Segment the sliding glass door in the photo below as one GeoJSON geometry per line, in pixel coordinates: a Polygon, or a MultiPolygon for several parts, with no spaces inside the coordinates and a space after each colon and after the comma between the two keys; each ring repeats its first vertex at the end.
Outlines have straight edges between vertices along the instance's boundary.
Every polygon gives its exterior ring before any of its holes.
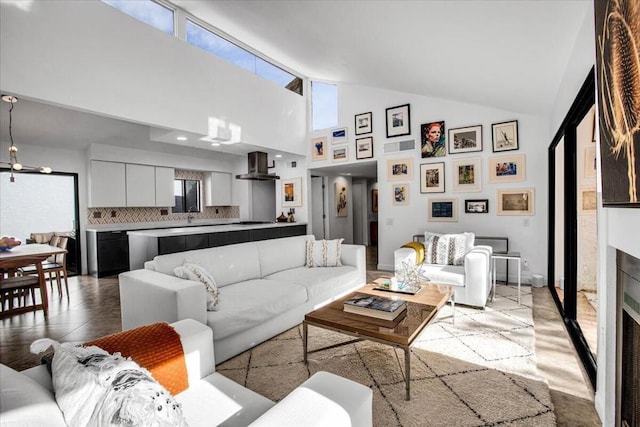
{"type": "Polygon", "coordinates": [[[597,343],[596,338],[596,315],[597,217],[595,153],[595,78],[592,70],[549,147],[549,234],[548,285],[573,341],[592,383],[595,384],[597,343]]]}

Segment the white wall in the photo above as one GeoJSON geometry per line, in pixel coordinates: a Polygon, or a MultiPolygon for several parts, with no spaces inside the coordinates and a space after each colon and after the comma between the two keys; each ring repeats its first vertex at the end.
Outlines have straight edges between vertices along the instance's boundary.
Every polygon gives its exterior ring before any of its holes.
{"type": "MultiPolygon", "coordinates": [[[[413,234],[422,233],[426,230],[445,232],[473,231],[478,235],[508,236],[510,240],[510,249],[521,252],[530,265],[530,272],[523,272],[523,279],[531,272],[546,274],[547,258],[547,147],[550,141],[548,123],[545,118],[480,106],[356,85],[339,85],[339,126],[347,126],[349,137],[349,163],[356,163],[355,154],[354,114],[372,111],[374,151],[378,169],[379,208],[378,217],[380,222],[378,248],[378,268],[393,270],[393,251],[411,239],[413,234]],[[525,154],[527,170],[526,181],[510,184],[488,184],[488,158],[493,156],[491,140],[491,123],[518,119],[520,147],[518,151],[496,153],[500,155],[525,154]],[[420,124],[443,119],[447,129],[483,124],[483,152],[449,155],[439,158],[421,159],[419,134],[420,124]],[[520,188],[531,187],[535,189],[535,216],[496,216],[496,190],[506,188],[520,188]],[[480,157],[482,161],[482,191],[475,193],[453,193],[452,188],[452,172],[451,161],[467,157],[480,157]],[[409,206],[392,206],[391,184],[387,179],[387,160],[395,158],[413,158],[414,172],[409,187],[409,206]],[[420,193],[419,164],[424,163],[445,162],[446,193],[428,195],[420,193]],[[411,136],[386,139],[385,108],[410,103],[411,121],[411,136]],[[454,197],[458,199],[459,221],[454,223],[427,222],[427,201],[430,197],[454,197]],[[383,154],[383,145],[386,141],[416,139],[416,150],[388,155],[383,154]],[[464,199],[489,199],[490,214],[464,214],[464,199]],[[524,226],[526,218],[530,225],[524,226]]],[[[313,162],[313,167],[331,166],[331,159],[313,162]]],[[[316,132],[314,136],[328,133],[316,132]]],[[[511,281],[516,279],[514,270],[511,281]]]]}
{"type": "Polygon", "coordinates": [[[305,98],[160,31],[98,1],[35,1],[31,2],[2,2],[0,6],[0,89],[5,93],[144,124],[208,135],[210,120],[222,120],[227,127],[232,124],[241,128],[244,143],[296,153],[306,153],[306,103],[305,98]]]}

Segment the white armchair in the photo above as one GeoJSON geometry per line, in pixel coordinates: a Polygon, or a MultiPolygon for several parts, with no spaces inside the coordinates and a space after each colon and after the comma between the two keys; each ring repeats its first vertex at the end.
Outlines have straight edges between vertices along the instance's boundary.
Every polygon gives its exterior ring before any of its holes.
{"type": "MultiPolygon", "coordinates": [[[[484,308],[491,290],[491,263],[492,247],[474,244],[475,236],[471,233],[465,233],[466,239],[462,265],[441,264],[429,262],[429,256],[419,267],[422,274],[432,282],[452,285],[456,286],[454,298],[456,303],[484,308]]],[[[415,266],[417,253],[415,249],[405,247],[394,250],[394,262],[395,270],[399,271],[408,266],[415,266]]],[[[435,234],[426,232],[426,239],[435,234]]],[[[434,235],[440,237],[443,235],[434,235]]]]}

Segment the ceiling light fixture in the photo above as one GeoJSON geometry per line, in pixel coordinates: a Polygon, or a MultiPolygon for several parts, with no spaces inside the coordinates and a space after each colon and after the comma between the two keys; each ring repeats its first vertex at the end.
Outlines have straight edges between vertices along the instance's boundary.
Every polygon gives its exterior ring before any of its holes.
{"type": "Polygon", "coordinates": [[[36,167],[24,165],[19,162],[17,156],[17,152],[18,150],[14,143],[12,133],[12,113],[14,106],[14,104],[18,102],[18,98],[11,95],[2,95],[1,99],[11,105],[9,111],[9,135],[11,144],[9,148],[9,164],[11,171],[10,182],[15,182],[14,171],[33,170],[41,172],[41,173],[50,174],[53,170],[49,167],[36,167]]]}
{"type": "Polygon", "coordinates": [[[178,136],[176,139],[180,141],[186,141],[187,139],[187,137],[183,136],[178,136]]]}

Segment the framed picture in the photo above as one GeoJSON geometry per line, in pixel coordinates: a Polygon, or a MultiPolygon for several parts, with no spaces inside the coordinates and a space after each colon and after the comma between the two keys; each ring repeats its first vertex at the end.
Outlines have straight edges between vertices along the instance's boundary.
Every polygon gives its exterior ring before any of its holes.
{"type": "Polygon", "coordinates": [[[336,217],[347,217],[347,213],[348,193],[347,184],[338,182],[335,183],[336,217]]]}
{"type": "Polygon", "coordinates": [[[372,132],[372,112],[363,113],[355,115],[355,135],[360,135],[370,133],[372,132]]]}
{"type": "Polygon", "coordinates": [[[404,183],[402,184],[393,184],[392,187],[393,205],[409,205],[409,184],[404,183]]]}
{"type": "Polygon", "coordinates": [[[520,182],[525,180],[525,155],[521,153],[521,155],[489,157],[489,183],[515,182],[520,182]]]}
{"type": "Polygon", "coordinates": [[[492,124],[493,152],[497,152],[515,150],[519,150],[518,133],[518,124],[516,120],[505,122],[492,124]]]}
{"type": "Polygon", "coordinates": [[[640,128],[638,126],[638,42],[640,38],[640,27],[638,23],[637,2],[619,2],[608,0],[594,0],[595,22],[596,68],[595,70],[598,106],[598,120],[601,180],[602,184],[602,203],[604,207],[617,207],[640,208],[640,186],[638,178],[640,128]]]}
{"type": "Polygon", "coordinates": [[[525,188],[523,189],[511,189],[497,190],[498,215],[534,215],[534,188],[525,188]]]}
{"type": "Polygon", "coordinates": [[[435,157],[441,157],[446,155],[445,121],[440,121],[438,122],[434,122],[423,124],[421,126],[421,152],[422,158],[435,157]]]}
{"type": "Polygon", "coordinates": [[[596,158],[596,150],[595,146],[587,146],[584,151],[584,178],[592,178],[596,176],[597,159],[596,158]]]}
{"type": "Polygon", "coordinates": [[[298,207],[302,206],[301,185],[301,178],[294,178],[290,179],[281,179],[282,189],[282,207],[298,207]]]}
{"type": "Polygon", "coordinates": [[[386,134],[387,138],[406,135],[410,135],[411,131],[410,120],[410,105],[408,104],[398,106],[389,108],[386,109],[386,134]]]}
{"type": "Polygon", "coordinates": [[[445,187],[444,162],[437,163],[421,164],[420,167],[420,193],[445,193],[445,187]]]}
{"type": "Polygon", "coordinates": [[[466,199],[465,202],[465,213],[489,213],[488,203],[489,203],[488,199],[466,199]]]}
{"type": "Polygon", "coordinates": [[[312,151],[312,160],[325,160],[327,157],[327,137],[318,137],[312,139],[311,147],[312,151]]]}
{"type": "Polygon", "coordinates": [[[368,137],[356,139],[356,159],[365,159],[373,157],[373,137],[368,137]]]}
{"type": "Polygon", "coordinates": [[[461,128],[451,129],[448,132],[449,154],[453,154],[483,151],[482,138],[482,125],[476,125],[478,126],[473,126],[461,128]]]}
{"type": "Polygon", "coordinates": [[[332,144],[335,144],[347,142],[347,129],[348,128],[345,127],[341,128],[331,129],[331,138],[332,144]]]}
{"type": "Polygon", "coordinates": [[[397,159],[387,160],[388,181],[405,181],[413,179],[413,174],[412,159],[407,158],[405,159],[397,159]]]}
{"type": "Polygon", "coordinates": [[[595,213],[597,206],[597,198],[596,189],[592,187],[585,188],[580,188],[579,193],[579,210],[584,213],[591,211],[591,213],[595,213]]]}
{"type": "Polygon", "coordinates": [[[344,146],[345,147],[333,148],[332,152],[332,156],[333,162],[342,162],[348,160],[348,147],[344,146]]]}
{"type": "Polygon", "coordinates": [[[378,190],[379,189],[376,188],[372,189],[372,212],[378,212],[378,190]]]}
{"type": "Polygon", "coordinates": [[[437,199],[428,199],[428,220],[431,221],[458,222],[457,202],[457,198],[439,198],[437,199]]]}
{"type": "Polygon", "coordinates": [[[453,174],[453,192],[481,192],[481,186],[482,175],[481,166],[481,158],[466,158],[464,159],[455,160],[452,162],[453,174]]]}

